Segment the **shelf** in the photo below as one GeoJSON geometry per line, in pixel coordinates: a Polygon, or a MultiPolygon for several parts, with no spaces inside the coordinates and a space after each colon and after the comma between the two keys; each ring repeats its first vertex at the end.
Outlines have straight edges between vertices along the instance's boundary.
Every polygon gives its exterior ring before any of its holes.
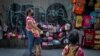
{"type": "Polygon", "coordinates": [[[97,34],[96,33],[95,39],[99,39],[100,41],[100,33],[99,35],[97,34]]]}
{"type": "Polygon", "coordinates": [[[94,45],[94,49],[100,49],[100,45],[94,45]]]}
{"type": "Polygon", "coordinates": [[[96,34],[100,34],[100,31],[96,31],[96,34]]]}
{"type": "Polygon", "coordinates": [[[94,45],[100,45],[100,43],[94,43],[94,45]]]}
{"type": "Polygon", "coordinates": [[[96,41],[93,43],[97,44],[100,44],[100,41],[96,41]]]}

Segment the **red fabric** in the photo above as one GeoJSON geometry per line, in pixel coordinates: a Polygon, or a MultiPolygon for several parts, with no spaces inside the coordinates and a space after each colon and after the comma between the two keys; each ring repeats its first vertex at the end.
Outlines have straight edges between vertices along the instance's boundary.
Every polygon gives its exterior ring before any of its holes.
{"type": "Polygon", "coordinates": [[[84,45],[89,46],[93,46],[94,44],[95,31],[96,30],[92,30],[88,29],[90,30],[84,30],[84,34],[85,36],[84,41],[84,45]]]}

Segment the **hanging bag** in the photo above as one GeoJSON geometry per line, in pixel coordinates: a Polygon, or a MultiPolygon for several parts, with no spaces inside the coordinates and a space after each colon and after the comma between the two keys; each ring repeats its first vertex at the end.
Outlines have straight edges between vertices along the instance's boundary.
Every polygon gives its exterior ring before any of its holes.
{"type": "Polygon", "coordinates": [[[83,19],[82,16],[76,16],[76,23],[75,27],[78,28],[82,27],[82,23],[83,19]]]}

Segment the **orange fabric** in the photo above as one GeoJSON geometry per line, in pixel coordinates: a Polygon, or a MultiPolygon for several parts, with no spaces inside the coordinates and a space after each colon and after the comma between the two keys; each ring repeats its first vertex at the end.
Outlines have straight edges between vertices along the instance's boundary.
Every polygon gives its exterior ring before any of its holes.
{"type": "Polygon", "coordinates": [[[76,3],[74,10],[75,13],[78,14],[82,14],[84,10],[84,6],[78,6],[76,3]]]}
{"type": "Polygon", "coordinates": [[[83,4],[85,4],[85,0],[73,0],[73,3],[77,3],[76,4],[80,2],[83,4]]]}
{"type": "Polygon", "coordinates": [[[84,10],[85,0],[73,0],[74,6],[74,12],[77,14],[82,14],[84,10]]]}

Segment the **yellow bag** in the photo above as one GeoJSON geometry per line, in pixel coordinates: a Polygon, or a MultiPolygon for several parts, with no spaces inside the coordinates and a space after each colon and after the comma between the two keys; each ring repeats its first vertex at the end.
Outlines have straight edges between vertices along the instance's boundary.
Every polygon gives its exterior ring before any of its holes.
{"type": "Polygon", "coordinates": [[[76,15],[76,26],[75,27],[77,28],[82,27],[82,23],[83,19],[82,16],[78,15],[77,17],[76,15]]]}

